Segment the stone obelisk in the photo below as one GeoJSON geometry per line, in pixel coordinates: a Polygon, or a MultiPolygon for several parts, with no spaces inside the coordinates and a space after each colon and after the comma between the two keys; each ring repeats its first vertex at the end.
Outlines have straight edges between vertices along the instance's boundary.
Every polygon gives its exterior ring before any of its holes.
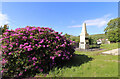
{"type": "Polygon", "coordinates": [[[87,23],[83,23],[81,35],[80,33],[80,39],[79,48],[82,49],[89,49],[89,42],[88,35],[90,34],[87,33],[86,24],[87,23]]]}

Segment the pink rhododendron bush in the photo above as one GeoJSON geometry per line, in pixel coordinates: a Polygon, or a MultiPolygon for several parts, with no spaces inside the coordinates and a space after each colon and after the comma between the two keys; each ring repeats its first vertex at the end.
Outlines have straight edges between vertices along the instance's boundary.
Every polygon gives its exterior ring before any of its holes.
{"type": "Polygon", "coordinates": [[[3,33],[2,40],[2,48],[3,64],[2,62],[3,67],[1,72],[3,73],[3,77],[33,77],[37,74],[35,73],[45,72],[52,68],[53,67],[58,63],[58,61],[68,60],[73,56],[74,52],[74,42],[70,40],[67,40],[65,36],[61,35],[61,33],[56,32],[50,28],[44,27],[32,27],[28,26],[24,28],[18,28],[14,30],[7,30],[5,31],[7,32],[3,33]]]}

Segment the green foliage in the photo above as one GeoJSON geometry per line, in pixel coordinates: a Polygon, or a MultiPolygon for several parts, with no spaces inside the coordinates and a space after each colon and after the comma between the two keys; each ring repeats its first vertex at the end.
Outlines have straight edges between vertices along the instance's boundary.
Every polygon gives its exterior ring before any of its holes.
{"type": "Polygon", "coordinates": [[[106,35],[104,34],[96,34],[92,35],[89,35],[90,37],[96,40],[101,39],[106,39],[106,35]]]}
{"type": "Polygon", "coordinates": [[[95,38],[89,36],[89,45],[92,45],[97,43],[95,38]]]}
{"type": "Polygon", "coordinates": [[[70,38],[70,35],[66,33],[64,36],[68,39],[70,38]]]}
{"type": "Polygon", "coordinates": [[[0,30],[0,35],[4,33],[4,31],[5,33],[7,28],[8,30],[9,26],[7,24],[2,27],[1,25],[0,30]]]}
{"type": "MultiPolygon", "coordinates": [[[[96,34],[94,35],[89,35],[89,41],[90,45],[95,44],[97,44],[97,40],[100,39],[107,39],[106,35],[104,34],[96,34]]],[[[105,42],[106,41],[102,41],[103,45],[105,42]]]]}
{"type": "Polygon", "coordinates": [[[76,42],[76,43],[79,42],[80,38],[80,36],[76,36],[70,35],[66,33],[64,36],[68,39],[69,39],[76,42]]]}
{"type": "Polygon", "coordinates": [[[76,42],[77,43],[81,42],[80,41],[80,36],[75,36],[71,35],[70,38],[71,40],[76,42]]]}
{"type": "Polygon", "coordinates": [[[74,41],[75,41],[75,46],[78,47],[79,46],[80,36],[76,36],[70,35],[66,33],[64,36],[68,39],[74,41]]]}
{"type": "Polygon", "coordinates": [[[108,40],[112,42],[120,42],[120,25],[119,21],[120,23],[120,18],[117,18],[110,20],[107,25],[108,25],[104,30],[106,35],[107,35],[108,40]]]}

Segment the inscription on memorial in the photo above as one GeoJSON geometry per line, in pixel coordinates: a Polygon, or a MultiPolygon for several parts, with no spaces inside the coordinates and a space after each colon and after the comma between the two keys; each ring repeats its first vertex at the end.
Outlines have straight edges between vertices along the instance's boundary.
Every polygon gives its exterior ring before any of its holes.
{"type": "Polygon", "coordinates": [[[84,42],[81,42],[81,44],[84,44],[84,42]]]}

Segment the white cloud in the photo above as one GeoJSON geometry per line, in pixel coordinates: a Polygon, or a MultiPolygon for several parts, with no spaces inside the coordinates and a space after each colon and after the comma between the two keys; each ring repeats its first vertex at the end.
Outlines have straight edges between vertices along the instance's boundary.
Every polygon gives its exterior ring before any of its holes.
{"type": "Polygon", "coordinates": [[[0,26],[6,24],[10,23],[7,15],[5,14],[0,13],[0,26]]]}
{"type": "Polygon", "coordinates": [[[68,26],[69,28],[74,27],[82,27],[82,25],[75,25],[71,26],[68,26]]]}
{"type": "MultiPolygon", "coordinates": [[[[86,23],[87,26],[93,26],[102,27],[106,25],[107,25],[107,24],[111,18],[109,17],[112,15],[108,14],[104,16],[103,17],[94,19],[86,20],[82,23],[86,23]]],[[[70,27],[82,27],[82,24],[78,25],[77,25],[69,26],[70,27]]]]}

